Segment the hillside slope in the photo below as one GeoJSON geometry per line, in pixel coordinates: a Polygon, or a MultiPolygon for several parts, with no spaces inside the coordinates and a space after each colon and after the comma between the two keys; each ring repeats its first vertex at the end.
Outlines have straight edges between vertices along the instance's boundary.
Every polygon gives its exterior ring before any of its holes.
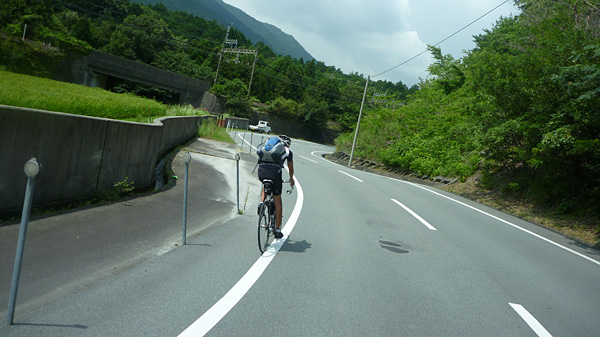
{"type": "Polygon", "coordinates": [[[290,35],[285,33],[275,26],[270,24],[261,22],[253,18],[241,10],[226,3],[220,0],[134,0],[132,1],[148,4],[154,4],[163,3],[168,9],[186,12],[202,18],[209,21],[214,20],[225,26],[231,25],[241,32],[254,43],[261,41],[268,45],[275,53],[283,56],[288,55],[297,59],[311,60],[314,58],[290,35]]]}

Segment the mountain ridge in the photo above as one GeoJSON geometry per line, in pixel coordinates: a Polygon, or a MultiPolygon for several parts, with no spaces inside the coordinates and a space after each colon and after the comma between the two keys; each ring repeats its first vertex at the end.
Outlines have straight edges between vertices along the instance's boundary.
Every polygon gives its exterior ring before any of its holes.
{"type": "Polygon", "coordinates": [[[240,9],[226,3],[221,0],[132,0],[140,3],[153,5],[161,3],[170,10],[182,11],[199,17],[209,21],[214,20],[226,27],[231,24],[235,28],[240,31],[254,44],[261,41],[270,47],[275,53],[283,56],[288,55],[297,59],[301,58],[306,61],[314,59],[293,36],[284,32],[277,27],[271,24],[259,21],[244,12],[240,9]]]}

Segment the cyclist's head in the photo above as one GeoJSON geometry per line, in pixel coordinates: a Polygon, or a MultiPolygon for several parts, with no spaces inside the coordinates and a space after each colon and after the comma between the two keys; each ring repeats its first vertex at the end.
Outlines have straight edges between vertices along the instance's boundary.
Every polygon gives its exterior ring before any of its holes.
{"type": "Polygon", "coordinates": [[[289,148],[291,145],[291,140],[288,136],[284,135],[281,135],[278,137],[282,140],[285,145],[285,146],[289,148]]]}

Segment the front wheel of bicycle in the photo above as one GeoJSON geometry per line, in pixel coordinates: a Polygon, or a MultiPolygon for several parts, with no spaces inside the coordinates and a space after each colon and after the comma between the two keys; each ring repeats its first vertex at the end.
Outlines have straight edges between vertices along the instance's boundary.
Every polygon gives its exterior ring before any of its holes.
{"type": "Polygon", "coordinates": [[[264,253],[271,242],[273,233],[271,231],[269,227],[268,203],[264,203],[261,209],[258,222],[258,243],[260,252],[264,253]]]}

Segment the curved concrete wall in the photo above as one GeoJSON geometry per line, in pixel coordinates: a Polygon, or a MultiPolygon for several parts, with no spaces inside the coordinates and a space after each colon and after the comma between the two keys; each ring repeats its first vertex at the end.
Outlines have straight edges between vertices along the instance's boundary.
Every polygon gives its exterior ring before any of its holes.
{"type": "Polygon", "coordinates": [[[20,209],[23,203],[27,178],[22,170],[26,161],[35,156],[42,165],[42,171],[36,179],[33,201],[33,207],[81,199],[98,192],[113,189],[113,185],[128,177],[130,182],[134,182],[135,188],[143,188],[153,185],[155,181],[155,167],[162,153],[196,136],[201,119],[211,116],[171,117],[158,119],[152,124],[144,124],[0,105],[0,212],[20,209]]]}

